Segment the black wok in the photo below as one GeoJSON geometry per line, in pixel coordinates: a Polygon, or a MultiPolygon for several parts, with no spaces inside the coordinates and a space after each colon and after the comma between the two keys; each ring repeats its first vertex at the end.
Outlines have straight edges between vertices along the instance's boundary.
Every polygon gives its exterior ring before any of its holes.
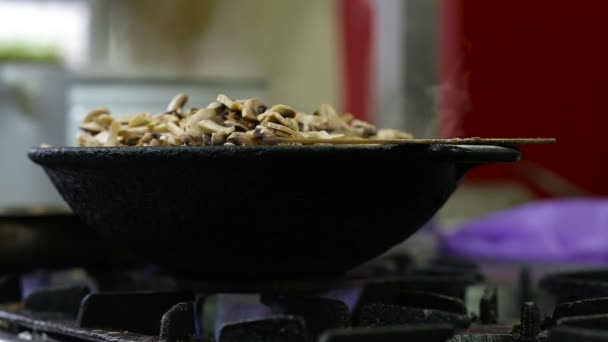
{"type": "Polygon", "coordinates": [[[430,145],[383,146],[379,145],[359,146],[167,147],[34,148],[28,156],[43,167],[61,194],[77,215],[100,235],[126,245],[132,250],[173,272],[205,278],[252,277],[292,278],[302,276],[339,274],[378,255],[407,238],[424,224],[444,203],[470,168],[485,163],[517,161],[520,154],[515,148],[483,145],[430,145]]]}

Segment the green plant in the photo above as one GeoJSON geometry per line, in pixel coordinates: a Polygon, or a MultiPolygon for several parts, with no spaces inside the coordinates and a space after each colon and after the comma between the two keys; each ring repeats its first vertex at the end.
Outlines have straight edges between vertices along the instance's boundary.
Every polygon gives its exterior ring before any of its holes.
{"type": "Polygon", "coordinates": [[[62,60],[60,53],[54,46],[31,46],[21,43],[0,43],[0,62],[20,62],[39,63],[60,64],[62,60]]]}

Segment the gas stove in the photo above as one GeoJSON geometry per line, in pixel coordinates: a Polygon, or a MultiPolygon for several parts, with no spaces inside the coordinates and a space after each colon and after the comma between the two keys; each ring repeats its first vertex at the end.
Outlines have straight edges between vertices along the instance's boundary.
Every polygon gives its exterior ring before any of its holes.
{"type": "Polygon", "coordinates": [[[608,341],[608,271],[599,270],[551,274],[540,280],[540,290],[532,284],[524,268],[516,290],[509,293],[484,277],[480,267],[473,263],[439,258],[420,266],[404,255],[382,258],[344,277],[284,280],[242,280],[216,281],[173,278],[153,268],[129,270],[83,270],[67,272],[72,278],[58,282],[69,287],[56,287],[47,280],[58,271],[44,277],[6,275],[0,279],[0,339],[8,341],[86,341],[109,342],[201,341],[239,342],[244,341],[315,341],[332,342],[367,341],[608,341]],[[500,306],[509,302],[519,308],[515,314],[506,313],[500,306]],[[546,300],[535,301],[543,291],[555,299],[548,305],[546,300]]]}

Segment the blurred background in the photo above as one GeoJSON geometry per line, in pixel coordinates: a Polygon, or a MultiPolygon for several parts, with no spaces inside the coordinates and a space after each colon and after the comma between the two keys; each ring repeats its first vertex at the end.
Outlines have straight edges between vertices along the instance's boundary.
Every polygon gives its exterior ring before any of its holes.
{"type": "Polygon", "coordinates": [[[0,190],[0,210],[50,208],[66,208],[40,169],[25,158],[26,148],[40,144],[73,145],[77,124],[89,108],[105,106],[118,113],[160,110],[178,91],[190,94],[192,103],[209,103],[219,92],[238,97],[261,97],[269,103],[285,103],[309,112],[325,102],[380,126],[404,129],[419,137],[558,137],[556,146],[525,148],[521,164],[484,167],[472,172],[433,222],[447,228],[473,218],[537,199],[601,196],[607,193],[604,129],[608,120],[604,102],[605,80],[608,75],[608,47],[602,43],[606,29],[608,2],[587,0],[576,6],[564,1],[499,0],[495,1],[433,0],[174,0],[165,2],[137,0],[0,0],[0,190]]]}

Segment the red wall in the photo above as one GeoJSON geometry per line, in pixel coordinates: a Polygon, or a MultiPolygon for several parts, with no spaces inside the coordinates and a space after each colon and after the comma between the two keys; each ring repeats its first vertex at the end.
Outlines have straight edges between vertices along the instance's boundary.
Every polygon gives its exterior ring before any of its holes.
{"type": "Polygon", "coordinates": [[[364,120],[371,120],[369,115],[371,91],[371,75],[373,27],[373,13],[370,0],[338,0],[339,30],[342,45],[340,50],[343,73],[343,103],[341,109],[345,112],[350,112],[358,118],[364,120]]]}
{"type": "MultiPolygon", "coordinates": [[[[471,174],[471,179],[509,179],[522,180],[522,165],[534,163],[556,173],[572,184],[595,194],[608,195],[608,137],[606,133],[608,129],[608,1],[598,0],[565,1],[554,0],[442,0],[440,22],[441,134],[445,136],[524,137],[549,136],[558,138],[558,145],[524,148],[524,164],[518,166],[484,167],[471,174]]],[[[542,195],[569,194],[564,192],[535,189],[542,195]]]]}

